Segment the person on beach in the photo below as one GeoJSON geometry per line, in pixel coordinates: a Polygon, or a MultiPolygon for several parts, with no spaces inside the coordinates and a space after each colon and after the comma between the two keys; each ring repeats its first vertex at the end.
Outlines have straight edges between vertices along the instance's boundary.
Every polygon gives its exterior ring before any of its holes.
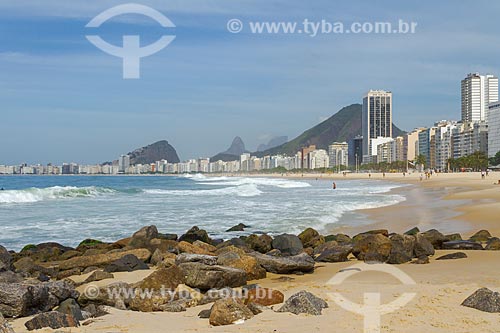
{"type": "Polygon", "coordinates": [[[370,172],[368,176],[369,176],[370,179],[371,177],[371,173],[370,172]]]}
{"type": "Polygon", "coordinates": [[[481,173],[481,177],[484,181],[485,177],[485,173],[483,170],[481,173]]]}
{"type": "Polygon", "coordinates": [[[420,181],[423,181],[423,175],[421,172],[420,177],[420,181]]]}
{"type": "Polygon", "coordinates": [[[335,190],[337,188],[336,185],[335,181],[334,183],[333,181],[332,188],[335,190]]]}

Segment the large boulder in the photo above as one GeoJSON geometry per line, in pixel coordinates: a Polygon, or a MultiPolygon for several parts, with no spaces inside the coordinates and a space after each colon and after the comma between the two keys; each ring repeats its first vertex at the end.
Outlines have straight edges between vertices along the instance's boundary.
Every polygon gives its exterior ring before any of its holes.
{"type": "Polygon", "coordinates": [[[27,256],[31,257],[35,261],[42,262],[46,262],[59,260],[59,257],[66,252],[75,249],[68,247],[64,246],[58,243],[52,242],[46,242],[48,243],[43,243],[36,245],[27,245],[22,249],[20,254],[23,256],[27,256]]]}
{"type": "Polygon", "coordinates": [[[201,229],[196,226],[194,226],[183,235],[179,238],[179,242],[186,241],[184,242],[192,243],[198,240],[207,243],[211,245],[212,241],[205,230],[201,229]]]}
{"type": "Polygon", "coordinates": [[[216,265],[218,260],[217,256],[198,254],[184,253],[182,253],[176,256],[175,263],[177,265],[179,265],[183,263],[192,262],[196,262],[201,263],[207,265],[216,265]]]}
{"type": "Polygon", "coordinates": [[[500,250],[500,239],[496,237],[493,237],[489,239],[486,245],[485,250],[489,250],[498,251],[500,250]]]}
{"type": "Polygon", "coordinates": [[[479,243],[472,241],[450,241],[448,242],[444,242],[443,245],[443,249],[452,250],[483,250],[483,246],[479,243]]]}
{"type": "Polygon", "coordinates": [[[372,230],[365,232],[359,234],[353,237],[353,241],[356,241],[365,236],[370,235],[382,235],[386,237],[389,237],[389,231],[386,229],[375,229],[377,230],[372,230]]]}
{"type": "Polygon", "coordinates": [[[130,310],[144,312],[152,312],[163,311],[163,307],[168,304],[172,301],[171,297],[169,293],[162,293],[158,291],[150,291],[150,294],[146,297],[142,297],[140,294],[141,291],[137,291],[135,296],[130,300],[129,305],[130,310]]]}
{"type": "Polygon", "coordinates": [[[48,282],[36,284],[14,283],[0,283],[0,312],[7,317],[23,317],[50,310],[68,298],[78,298],[79,294],[72,285],[65,281],[59,281],[55,282],[48,282]]]}
{"type": "Polygon", "coordinates": [[[341,262],[348,261],[348,257],[354,248],[350,245],[339,245],[337,242],[333,241],[323,244],[325,245],[320,246],[321,250],[319,251],[318,256],[314,259],[318,262],[341,262]]]}
{"type": "Polygon", "coordinates": [[[281,251],[282,254],[287,255],[293,256],[297,255],[303,251],[303,245],[301,241],[297,236],[289,234],[281,234],[283,235],[276,236],[272,242],[272,247],[281,251]]]}
{"type": "Polygon", "coordinates": [[[393,264],[400,264],[408,262],[412,260],[414,251],[415,241],[415,237],[407,235],[401,235],[397,234],[390,237],[390,242],[391,240],[392,245],[389,257],[386,263],[393,264]]]}
{"type": "Polygon", "coordinates": [[[439,257],[435,260],[447,260],[462,259],[467,258],[467,255],[465,253],[461,252],[457,252],[453,253],[450,253],[439,257]]]}
{"type": "Polygon", "coordinates": [[[297,315],[303,313],[314,315],[321,315],[322,309],[328,308],[327,302],[306,291],[300,291],[289,298],[285,303],[277,312],[289,312],[297,315]]]}
{"type": "Polygon", "coordinates": [[[265,234],[261,235],[258,235],[252,234],[245,239],[245,242],[248,247],[253,250],[262,253],[266,253],[272,250],[272,242],[273,240],[271,236],[265,234]]]}
{"type": "Polygon", "coordinates": [[[422,236],[426,238],[432,244],[435,249],[441,249],[444,242],[448,241],[448,240],[442,233],[435,229],[432,229],[422,233],[422,236]]]}
{"type": "Polygon", "coordinates": [[[78,303],[83,306],[86,306],[90,304],[99,305],[114,306],[118,304],[128,303],[133,296],[131,293],[133,289],[129,284],[122,282],[115,282],[103,287],[97,288],[93,287],[85,290],[78,299],[78,303]]]}
{"type": "Polygon", "coordinates": [[[315,248],[320,245],[324,243],[325,243],[325,238],[316,231],[316,230],[312,228],[308,228],[305,230],[300,234],[298,236],[302,243],[304,248],[308,248],[310,247],[315,248]]]}
{"type": "Polygon", "coordinates": [[[477,242],[487,242],[492,236],[489,231],[485,230],[480,230],[472,236],[470,237],[470,241],[477,242]]]}
{"type": "Polygon", "coordinates": [[[182,241],[177,244],[177,247],[178,253],[188,253],[197,254],[212,255],[212,252],[208,251],[205,249],[201,247],[195,245],[191,243],[184,241],[182,241]]]}
{"type": "Polygon", "coordinates": [[[370,261],[385,262],[387,261],[391,252],[392,246],[391,240],[387,237],[380,233],[376,233],[374,234],[364,234],[360,236],[355,237],[354,246],[352,252],[358,260],[370,261]]]}
{"type": "Polygon", "coordinates": [[[404,235],[414,236],[420,233],[420,229],[417,227],[415,227],[405,232],[404,235]]]}
{"type": "Polygon", "coordinates": [[[432,256],[435,254],[435,250],[433,246],[430,241],[421,234],[417,234],[415,237],[414,253],[414,257],[419,258],[417,257],[426,256],[432,256]]]}
{"type": "Polygon", "coordinates": [[[135,249],[133,250],[116,252],[112,252],[108,253],[89,256],[75,257],[58,263],[58,268],[61,270],[67,270],[75,268],[85,268],[93,266],[99,267],[103,267],[129,254],[133,255],[143,262],[145,262],[149,260],[151,256],[151,252],[146,249],[135,249]]]}
{"type": "Polygon", "coordinates": [[[30,320],[25,323],[25,327],[29,330],[35,330],[45,328],[49,328],[56,329],[68,327],[79,327],[79,321],[75,318],[70,315],[66,314],[56,311],[50,311],[52,312],[43,313],[36,316],[30,320]]]}
{"type": "Polygon", "coordinates": [[[146,226],[134,233],[128,245],[133,248],[149,248],[150,242],[152,239],[157,238],[159,234],[156,226],[152,225],[150,226],[146,226]]]}
{"type": "Polygon", "coordinates": [[[0,244],[0,272],[4,271],[11,270],[12,255],[2,246],[0,244]]]}
{"type": "Polygon", "coordinates": [[[302,253],[298,255],[294,256],[286,257],[279,257],[263,254],[256,252],[248,254],[256,259],[259,264],[269,272],[279,274],[287,274],[301,272],[312,272],[314,269],[315,262],[313,258],[306,253],[302,253]]]}
{"type": "Polygon", "coordinates": [[[496,313],[500,313],[500,293],[492,291],[487,288],[481,288],[475,292],[465,300],[462,304],[464,306],[469,307],[485,312],[496,313]]]}
{"type": "Polygon", "coordinates": [[[137,270],[145,270],[149,269],[148,265],[134,255],[129,254],[119,259],[114,261],[105,267],[104,271],[109,273],[118,272],[131,272],[137,270]]]}
{"type": "Polygon", "coordinates": [[[253,317],[253,314],[240,300],[232,298],[227,298],[216,301],[212,307],[210,312],[209,323],[214,326],[231,325],[231,324],[240,323],[253,317]]]}
{"type": "Polygon", "coordinates": [[[32,277],[37,277],[41,274],[52,276],[56,275],[55,270],[44,267],[35,263],[31,257],[23,257],[13,263],[13,265],[15,272],[20,273],[32,277]]]}
{"type": "Polygon", "coordinates": [[[246,272],[248,280],[253,280],[262,279],[266,277],[266,270],[260,265],[258,263],[256,259],[250,256],[246,255],[241,255],[235,252],[227,252],[218,256],[217,260],[217,264],[223,266],[230,267],[243,270],[246,272]]]}
{"type": "Polygon", "coordinates": [[[175,290],[179,284],[185,284],[185,279],[184,272],[180,270],[178,266],[174,266],[167,268],[161,268],[157,270],[144,279],[135,286],[143,290],[147,289],[152,290],[159,290],[162,288],[169,290],[175,290]]]}
{"type": "Polygon", "coordinates": [[[197,288],[201,290],[218,289],[226,287],[239,287],[245,285],[247,281],[247,273],[243,270],[229,267],[217,266],[219,265],[211,266],[192,262],[190,263],[184,263],[179,266],[185,277],[185,284],[193,288],[197,288]]]}
{"type": "Polygon", "coordinates": [[[74,318],[79,321],[84,320],[84,318],[80,307],[76,300],[71,298],[69,298],[63,302],[54,310],[71,316],[74,318]]]}
{"type": "Polygon", "coordinates": [[[226,230],[226,232],[239,232],[244,231],[245,228],[248,228],[248,226],[242,223],[239,223],[239,224],[232,227],[226,230]]]}

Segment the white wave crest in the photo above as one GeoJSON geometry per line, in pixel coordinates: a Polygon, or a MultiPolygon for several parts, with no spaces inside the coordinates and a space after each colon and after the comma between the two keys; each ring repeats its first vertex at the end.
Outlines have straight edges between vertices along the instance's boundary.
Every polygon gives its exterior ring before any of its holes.
{"type": "Polygon", "coordinates": [[[303,188],[312,186],[308,183],[303,181],[296,181],[287,179],[269,178],[238,177],[215,177],[211,178],[206,178],[200,182],[207,182],[207,185],[228,186],[254,185],[261,186],[268,186],[282,188],[303,188]]]}
{"type": "Polygon", "coordinates": [[[52,200],[69,198],[88,197],[95,197],[116,192],[111,189],[99,187],[79,187],[65,186],[67,187],[53,186],[55,187],[41,188],[31,188],[20,190],[8,190],[0,191],[0,203],[5,203],[9,204],[16,203],[30,203],[48,200],[52,200]]]}
{"type": "Polygon", "coordinates": [[[206,190],[174,190],[154,189],[150,189],[144,190],[144,193],[156,195],[188,196],[220,196],[225,195],[232,196],[249,197],[258,196],[264,193],[258,189],[256,185],[249,184],[240,186],[206,190]]]}

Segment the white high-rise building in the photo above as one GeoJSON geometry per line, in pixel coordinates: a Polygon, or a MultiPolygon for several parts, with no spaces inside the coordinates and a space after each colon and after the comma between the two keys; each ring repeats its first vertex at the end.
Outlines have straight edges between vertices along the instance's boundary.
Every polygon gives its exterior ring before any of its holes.
{"type": "Polygon", "coordinates": [[[338,143],[340,142],[335,142],[329,146],[328,154],[329,156],[329,167],[340,170],[340,166],[347,168],[348,164],[348,145],[346,142],[338,143]]]}
{"type": "Polygon", "coordinates": [[[121,155],[119,159],[119,172],[123,172],[123,173],[127,171],[127,170],[130,166],[130,156],[128,155],[121,155]]]}
{"type": "Polygon", "coordinates": [[[488,153],[489,157],[495,156],[500,150],[500,102],[490,104],[489,109],[488,134],[488,153]]]}
{"type": "Polygon", "coordinates": [[[363,97],[362,122],[363,148],[363,162],[370,162],[373,156],[377,155],[377,147],[372,145],[372,140],[380,137],[385,138],[392,138],[392,92],[380,90],[371,90],[363,97]]]}
{"type": "Polygon", "coordinates": [[[470,73],[461,83],[461,94],[462,122],[482,121],[488,121],[488,110],[490,104],[498,101],[498,77],[491,75],[481,75],[478,73],[470,73]]]}

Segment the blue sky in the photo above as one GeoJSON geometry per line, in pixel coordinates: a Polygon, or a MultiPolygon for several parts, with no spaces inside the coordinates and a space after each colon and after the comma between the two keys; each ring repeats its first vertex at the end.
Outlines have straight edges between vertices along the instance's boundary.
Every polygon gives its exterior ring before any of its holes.
{"type": "MultiPolygon", "coordinates": [[[[177,150],[182,159],[210,156],[227,148],[235,135],[241,136],[250,150],[274,136],[287,135],[291,138],[335,113],[344,106],[361,102],[362,95],[369,89],[388,89],[394,93],[394,118],[397,125],[407,130],[443,119],[458,119],[460,114],[460,80],[469,72],[500,74],[500,29],[498,22],[500,3],[489,1],[343,1],[259,0],[245,1],[223,0],[166,0],[136,1],[161,11],[177,26],[167,32],[177,37],[165,50],[141,60],[141,80],[122,80],[121,59],[104,54],[85,39],[90,30],[84,26],[101,11],[127,1],[10,0],[0,3],[0,164],[63,162],[93,163],[110,160],[135,148],[166,138],[177,150]],[[355,21],[413,21],[418,23],[416,35],[322,35],[314,38],[304,35],[253,35],[246,26],[240,35],[227,32],[226,22],[237,17],[246,24],[251,21],[341,21],[349,24],[355,21]]],[[[123,34],[139,34],[143,45],[156,41],[166,31],[153,21],[133,14],[110,20],[96,31],[106,41],[119,45],[123,34]]]]}

